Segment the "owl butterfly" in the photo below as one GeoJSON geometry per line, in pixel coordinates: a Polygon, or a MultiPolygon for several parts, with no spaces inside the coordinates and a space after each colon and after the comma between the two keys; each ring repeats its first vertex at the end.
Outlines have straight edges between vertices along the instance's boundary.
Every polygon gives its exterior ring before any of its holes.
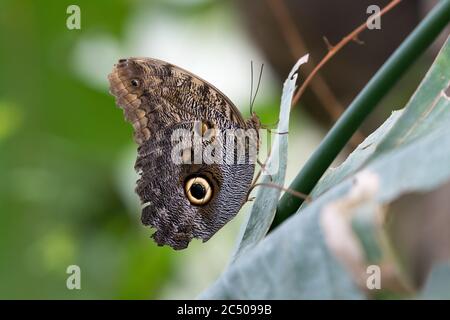
{"type": "Polygon", "coordinates": [[[140,175],[135,189],[142,202],[142,223],[156,228],[156,232],[152,236],[159,245],[168,245],[176,249],[184,249],[194,237],[207,241],[222,227],[236,215],[247,199],[252,181],[259,142],[260,121],[254,113],[249,120],[244,120],[239,111],[227,97],[212,85],[189,72],[166,62],[148,58],[130,58],[119,60],[108,77],[110,84],[110,92],[115,96],[117,105],[123,109],[125,118],[133,126],[135,140],[139,146],[135,169],[140,175]]]}

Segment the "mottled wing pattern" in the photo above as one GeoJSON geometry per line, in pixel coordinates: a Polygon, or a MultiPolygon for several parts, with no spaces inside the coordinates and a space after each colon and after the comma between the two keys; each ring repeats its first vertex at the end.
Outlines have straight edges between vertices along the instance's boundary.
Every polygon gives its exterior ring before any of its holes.
{"type": "Polygon", "coordinates": [[[246,200],[254,171],[254,163],[238,164],[177,164],[172,161],[171,154],[173,149],[171,138],[173,131],[182,128],[192,133],[196,121],[207,122],[217,129],[259,129],[259,122],[256,116],[245,122],[240,113],[227,97],[207,82],[180,68],[159,60],[144,58],[120,59],[109,76],[111,93],[116,97],[116,102],[124,111],[125,119],[133,124],[135,140],[139,144],[137,161],[135,167],[140,174],[136,189],[143,205],[142,218],[143,224],[155,227],[156,231],[152,236],[159,245],[167,244],[176,249],[186,248],[192,238],[199,238],[206,241],[226,223],[236,215],[246,200]],[[185,179],[193,175],[205,177],[212,183],[213,199],[204,206],[194,206],[187,199],[184,188],[185,179]]]}
{"type": "Polygon", "coordinates": [[[238,110],[227,97],[207,82],[180,68],[160,60],[145,58],[121,59],[109,76],[111,93],[117,98],[117,103],[124,111],[125,118],[134,126],[136,142],[140,144],[150,138],[151,134],[168,125],[185,121],[208,119],[213,119],[221,124],[233,123],[238,127],[245,128],[247,124],[238,110]]]}

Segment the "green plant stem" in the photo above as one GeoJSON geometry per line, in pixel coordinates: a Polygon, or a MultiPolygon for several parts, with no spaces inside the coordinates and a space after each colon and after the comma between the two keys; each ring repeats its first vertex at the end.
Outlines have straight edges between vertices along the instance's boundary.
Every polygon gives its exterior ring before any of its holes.
{"type": "MultiPolygon", "coordinates": [[[[441,0],[391,56],[354,100],[327,134],[317,149],[311,156],[294,180],[289,188],[298,192],[309,194],[336,157],[366,118],[411,65],[426,49],[446,26],[450,18],[450,0],[441,0]]],[[[285,193],[279,202],[276,215],[271,227],[274,228],[298,210],[303,200],[292,196],[291,194],[285,193]]]]}

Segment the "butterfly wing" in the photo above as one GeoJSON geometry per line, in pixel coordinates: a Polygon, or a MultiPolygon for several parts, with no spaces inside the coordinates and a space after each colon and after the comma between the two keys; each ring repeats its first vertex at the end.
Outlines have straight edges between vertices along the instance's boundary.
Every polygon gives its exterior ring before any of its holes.
{"type": "Polygon", "coordinates": [[[227,145],[225,132],[252,131],[257,133],[251,137],[257,144],[259,123],[255,117],[245,122],[238,110],[225,95],[207,82],[180,68],[159,60],[143,58],[121,59],[109,76],[111,93],[116,97],[117,104],[123,109],[126,120],[132,123],[136,142],[139,144],[137,161],[135,167],[140,174],[136,189],[143,205],[142,223],[156,228],[153,238],[160,245],[166,244],[176,249],[186,248],[192,238],[199,238],[206,241],[225,224],[236,215],[246,200],[254,171],[254,159],[247,158],[244,163],[228,162],[224,158],[231,151],[235,152],[237,144],[231,146],[227,145]],[[216,145],[221,147],[220,157],[218,149],[209,155],[216,161],[202,160],[193,164],[192,152],[188,152],[188,161],[174,161],[174,148],[180,145],[180,139],[189,142],[196,133],[204,138],[203,128],[204,124],[210,136],[200,142],[201,147],[206,148],[216,145]],[[208,195],[208,201],[198,200],[194,196],[201,191],[208,195]],[[174,141],[174,133],[179,134],[174,141]],[[186,189],[191,182],[192,188],[186,189]]]}

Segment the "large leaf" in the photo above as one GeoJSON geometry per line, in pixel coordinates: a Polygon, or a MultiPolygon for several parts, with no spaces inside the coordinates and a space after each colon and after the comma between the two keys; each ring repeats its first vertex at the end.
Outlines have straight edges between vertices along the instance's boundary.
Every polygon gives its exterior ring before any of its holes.
{"type": "Polygon", "coordinates": [[[450,81],[449,74],[450,47],[448,40],[437,59],[415,94],[402,112],[397,112],[356,150],[342,166],[329,172],[313,192],[313,201],[281,225],[230,266],[215,283],[202,294],[200,298],[247,298],[251,299],[312,298],[362,298],[369,293],[366,286],[366,265],[374,263],[382,263],[388,253],[378,232],[380,220],[385,206],[404,194],[414,192],[425,192],[434,190],[450,180],[450,100],[444,93],[450,81]]]}
{"type": "Polygon", "coordinates": [[[318,196],[347,177],[354,173],[365,164],[368,159],[374,154],[380,141],[385,137],[401,116],[404,110],[393,111],[391,116],[387,119],[383,125],[365,139],[345,161],[343,164],[336,168],[330,168],[324,175],[316,187],[311,193],[312,197],[318,196]]]}
{"type": "MultiPolygon", "coordinates": [[[[333,231],[325,227],[321,216],[326,212],[330,212],[329,206],[347,197],[353,188],[365,190],[365,175],[361,175],[358,184],[354,185],[353,179],[347,179],[305,208],[302,213],[295,215],[269,235],[252,250],[242,257],[224,273],[218,281],[201,296],[205,298],[251,298],[255,299],[308,298],[357,298],[361,296],[349,274],[343,270],[339,261],[330,252],[325,239],[333,231]]],[[[450,129],[444,129],[421,140],[416,144],[408,145],[402,150],[384,155],[375,161],[366,169],[375,180],[378,186],[370,196],[383,203],[391,201],[401,193],[413,190],[422,191],[438,187],[442,182],[450,179],[450,140],[445,138],[450,135],[450,129]],[[432,151],[417,154],[417,149],[432,151]],[[434,166],[434,170],[427,169],[434,166]],[[414,162],[410,161],[414,157],[414,162]]],[[[367,196],[363,194],[360,198],[355,200],[357,206],[355,210],[362,207],[367,201],[367,196]]],[[[342,211],[335,210],[337,215],[342,211]]]]}
{"type": "Polygon", "coordinates": [[[431,132],[439,127],[441,123],[448,123],[448,113],[440,113],[445,110],[445,106],[439,104],[441,100],[446,100],[445,90],[450,86],[450,47],[447,41],[436,60],[419,87],[411,98],[404,110],[394,112],[390,118],[376,131],[371,135],[362,143],[358,147],[348,158],[342,165],[335,169],[331,169],[327,171],[313,191],[312,196],[318,195],[345,178],[355,172],[371,159],[388,150],[402,145],[431,132]],[[440,107],[444,107],[444,109],[435,110],[440,107]]]}
{"type": "Polygon", "coordinates": [[[441,263],[436,265],[431,272],[428,281],[420,295],[419,298],[424,299],[450,299],[450,263],[449,262],[445,263],[441,263]]]}

